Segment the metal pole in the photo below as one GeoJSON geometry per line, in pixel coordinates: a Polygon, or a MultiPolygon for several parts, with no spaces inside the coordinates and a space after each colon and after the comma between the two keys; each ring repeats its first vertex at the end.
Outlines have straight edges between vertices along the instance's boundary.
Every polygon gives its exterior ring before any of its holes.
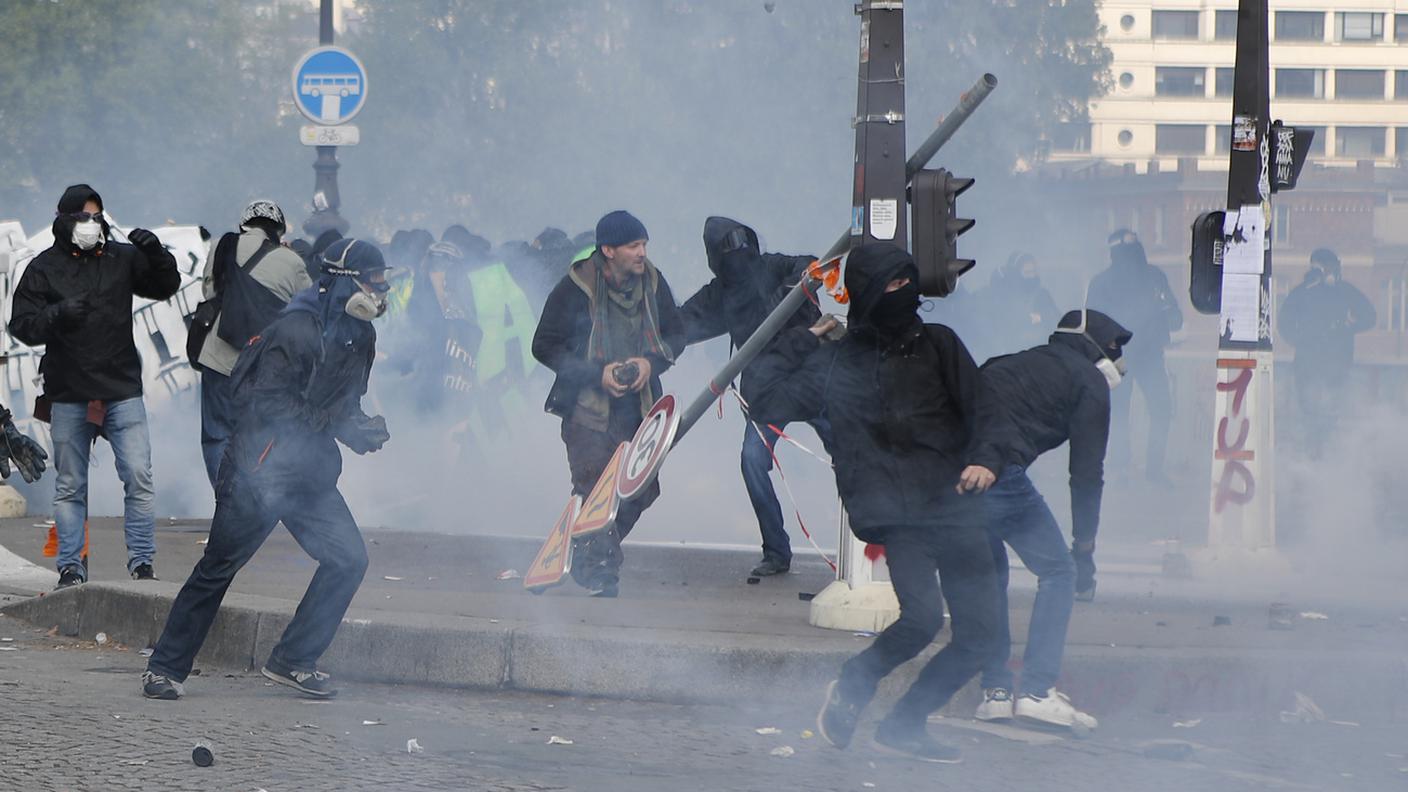
{"type": "MultiPolygon", "coordinates": [[[[714,401],[771,340],[802,304],[807,291],[814,291],[820,284],[805,277],[784,298],[757,329],[711,380],[708,387],[691,402],[683,414],[675,438],[676,445],[707,410],[714,401]]],[[[958,104],[906,162],[906,183],[924,167],[996,86],[997,80],[992,74],[985,74],[960,99],[958,104]]],[[[821,260],[827,261],[850,248],[851,236],[848,230],[821,260]]]]}
{"type": "MultiPolygon", "coordinates": [[[[315,239],[327,230],[335,230],[344,235],[351,226],[339,213],[340,197],[337,180],[339,165],[336,154],[337,146],[317,146],[317,160],[313,166],[315,173],[314,213],[303,223],[304,232],[315,239]]],[[[334,4],[340,0],[321,0],[319,12],[319,42],[323,47],[335,44],[334,4]]]]}

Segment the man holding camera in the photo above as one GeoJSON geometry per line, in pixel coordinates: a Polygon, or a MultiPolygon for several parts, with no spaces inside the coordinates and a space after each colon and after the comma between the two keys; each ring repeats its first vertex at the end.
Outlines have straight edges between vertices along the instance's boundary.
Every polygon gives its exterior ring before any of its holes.
{"type": "MultiPolygon", "coordinates": [[[[574,494],[588,496],[621,442],[629,441],[656,400],[663,394],[660,377],[685,345],[685,326],[666,279],[646,257],[648,235],[642,222],[624,210],[607,213],[596,225],[597,248],[590,257],[575,263],[549,294],[532,345],[534,357],[557,374],[544,409],[562,419],[561,436],[566,447],[574,494]]],[[[659,495],[658,480],[636,499],[621,504],[614,526],[575,541],[572,577],[594,596],[616,597],[618,589],[618,572],[624,558],[619,545],[643,512],[659,495]]]]}

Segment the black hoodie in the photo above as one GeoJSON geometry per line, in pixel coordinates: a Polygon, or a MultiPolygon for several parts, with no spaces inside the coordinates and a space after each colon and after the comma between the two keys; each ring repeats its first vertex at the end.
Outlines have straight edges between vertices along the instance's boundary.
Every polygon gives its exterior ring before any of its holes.
{"type": "MultiPolygon", "coordinates": [[[[1123,347],[1132,335],[1108,316],[1093,310],[1088,312],[1086,335],[1058,332],[1051,335],[1047,344],[989,360],[981,369],[985,385],[1010,421],[1010,431],[1004,432],[1007,443],[1007,462],[1026,468],[1041,455],[1070,440],[1069,465],[1073,537],[1079,542],[1093,541],[1097,532],[1103,488],[1103,468],[1110,423],[1110,388],[1095,364],[1102,356],[1100,347],[1123,347]]],[[[1063,319],[1062,325],[1076,325],[1063,319]]]]}
{"type": "Polygon", "coordinates": [[[965,514],[981,520],[977,496],[956,494],[961,469],[973,463],[1000,472],[1002,417],[984,391],[977,367],[959,338],[946,326],[923,324],[916,313],[911,324],[892,334],[873,326],[870,316],[889,282],[915,269],[911,256],[890,244],[877,244],[854,250],[846,263],[845,284],[851,298],[848,335],[838,343],[823,343],[805,328],[789,328],[753,365],[753,373],[743,386],[755,419],[771,423],[828,417],[834,430],[833,457],[838,489],[856,536],[865,541],[883,542],[886,527],[946,524],[965,514]]]}
{"type": "Polygon", "coordinates": [[[167,300],[180,288],[180,274],[169,250],[152,259],[132,245],[114,241],[104,220],[104,241],[92,251],[79,250],[71,241],[75,220],[65,214],[80,211],[89,199],[102,208],[101,197],[87,185],[75,185],[67,190],[58,205],[60,216],[54,221],[54,244],[30,261],[14,293],[9,330],[23,344],[47,347],[40,365],[45,395],[53,402],[119,401],[142,395],[141,361],[133,338],[132,302],[134,295],[154,300],[167,300]],[[73,328],[61,329],[56,325],[59,304],[68,298],[85,297],[91,310],[82,322],[73,328]]]}
{"type": "MultiPolygon", "coordinates": [[[[729,218],[711,216],[706,220],[703,236],[709,268],[715,277],[681,306],[690,345],[728,333],[733,347],[740,347],[801,278],[815,257],[761,253],[757,235],[753,229],[729,218]],[[744,248],[724,253],[725,242],[733,232],[741,232],[746,240],[744,248]]],[[[788,326],[809,328],[820,316],[820,310],[810,301],[797,310],[788,326]]]]}

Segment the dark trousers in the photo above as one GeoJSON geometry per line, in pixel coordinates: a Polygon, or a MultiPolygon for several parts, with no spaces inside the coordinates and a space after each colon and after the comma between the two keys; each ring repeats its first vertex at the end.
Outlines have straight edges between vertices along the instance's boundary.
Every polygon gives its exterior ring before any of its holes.
{"type": "Polygon", "coordinates": [[[234,577],[260,547],[281,520],[304,551],[318,562],[318,569],[277,646],[272,651],[268,663],[286,670],[312,671],[331,642],[366,571],[368,560],[363,539],[340,493],[334,488],[312,491],[259,487],[237,473],[227,491],[220,492],[206,550],[174,601],[164,629],[148,663],[149,670],[184,682],[234,577]]]}
{"type": "MultiPolygon", "coordinates": [[[[777,434],[768,426],[745,420],[744,438],[741,453],[741,472],[749,498],[759,523],[764,558],[790,564],[792,552],[782,510],[770,476],[773,465],[773,449],[778,438],[777,434]]],[[[824,418],[809,422],[829,453],[831,448],[831,426],[824,418]]],[[[786,423],[777,428],[785,429],[786,423]]]]}
{"type": "MultiPolygon", "coordinates": [[[[595,533],[574,539],[571,574],[576,583],[588,587],[599,582],[617,581],[624,558],[620,543],[630,533],[643,511],[651,505],[660,494],[659,478],[633,500],[621,502],[614,525],[595,533]]],[[[607,432],[599,432],[568,420],[563,421],[561,436],[566,448],[574,493],[585,498],[591,491],[606,468],[620,443],[631,441],[635,431],[630,422],[614,414],[607,432]]]]}
{"type": "Polygon", "coordinates": [[[1111,395],[1111,423],[1109,460],[1114,467],[1128,466],[1131,460],[1130,423],[1130,411],[1133,387],[1138,387],[1145,401],[1149,416],[1149,425],[1145,473],[1150,478],[1162,478],[1172,414],[1172,400],[1169,381],[1163,354],[1159,353],[1153,356],[1143,358],[1129,357],[1128,381],[1115,389],[1111,395]]]}
{"type": "Polygon", "coordinates": [[[237,407],[235,403],[230,377],[207,369],[201,373],[201,449],[209,480],[213,489],[217,480],[220,464],[233,433],[237,407]]]}
{"type": "Polygon", "coordinates": [[[904,729],[922,729],[928,715],[941,707],[986,664],[997,645],[999,609],[992,553],[985,528],[978,519],[963,519],[938,525],[898,527],[886,530],[884,544],[892,583],[900,605],[900,618],[878,636],[871,646],[843,664],[839,686],[842,697],[859,704],[872,698],[880,679],[927,648],[943,625],[943,597],[947,598],[952,620],[952,640],[929,661],[911,687],[896,704],[888,719],[904,729]],[[941,596],[936,570],[944,585],[941,596]]]}

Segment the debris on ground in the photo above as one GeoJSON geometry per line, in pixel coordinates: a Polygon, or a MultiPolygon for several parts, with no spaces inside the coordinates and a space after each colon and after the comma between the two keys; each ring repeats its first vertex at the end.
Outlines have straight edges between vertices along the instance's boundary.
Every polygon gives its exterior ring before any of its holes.
{"type": "Polygon", "coordinates": [[[1328,720],[1328,724],[1350,727],[1358,727],[1360,726],[1359,722],[1338,720],[1328,720]]]}
{"type": "Polygon", "coordinates": [[[755,729],[755,732],[760,735],[774,735],[782,733],[780,728],[773,727],[762,727],[755,729]]]}
{"type": "Polygon", "coordinates": [[[424,748],[419,744],[417,738],[410,738],[406,744],[406,750],[408,754],[419,754],[424,752],[424,748]]]}
{"type": "Polygon", "coordinates": [[[795,754],[795,750],[790,746],[785,745],[773,749],[768,753],[772,756],[785,758],[793,756],[795,754]]]}
{"type": "Polygon", "coordinates": [[[1325,714],[1310,697],[1298,691],[1294,691],[1295,709],[1290,711],[1280,711],[1280,720],[1284,723],[1307,723],[1327,720],[1325,714]]]}
{"type": "Polygon", "coordinates": [[[108,635],[104,632],[98,632],[95,636],[95,642],[100,646],[107,644],[109,640],[108,635]]]}
{"type": "Polygon", "coordinates": [[[207,537],[206,539],[199,539],[194,543],[199,546],[208,545],[209,541],[207,537]]]}
{"type": "Polygon", "coordinates": [[[1304,620],[1312,620],[1316,621],[1323,620],[1329,620],[1329,616],[1323,613],[1314,611],[1304,611],[1299,614],[1299,617],[1304,620]]]}
{"type": "Polygon", "coordinates": [[[0,651],[5,651],[9,652],[18,651],[19,649],[18,647],[10,646],[0,646],[0,651]]]}
{"type": "Polygon", "coordinates": [[[801,737],[804,739],[809,739],[814,738],[815,734],[811,729],[806,729],[801,732],[801,737]]]}
{"type": "Polygon", "coordinates": [[[209,747],[202,743],[198,743],[193,750],[192,755],[192,759],[193,763],[200,767],[208,767],[212,765],[214,761],[213,755],[209,747]]]}
{"type": "Polygon", "coordinates": [[[1202,722],[1201,718],[1184,721],[1176,721],[1172,724],[1174,728],[1193,728],[1197,726],[1202,722]]]}
{"type": "Polygon", "coordinates": [[[154,651],[153,647],[147,647],[139,650],[139,655],[145,657],[151,657],[154,651]]]}
{"type": "Polygon", "coordinates": [[[551,735],[546,744],[551,745],[574,745],[574,741],[555,735],[551,735]]]}
{"type": "Polygon", "coordinates": [[[376,720],[363,720],[362,723],[363,726],[381,726],[386,725],[384,721],[378,719],[376,720]]]}
{"type": "Polygon", "coordinates": [[[1186,742],[1174,740],[1158,740],[1148,743],[1143,750],[1143,754],[1148,757],[1177,761],[1186,760],[1194,754],[1194,748],[1192,744],[1186,742]]]}
{"type": "Polygon", "coordinates": [[[748,577],[745,582],[749,585],[755,585],[760,583],[760,578],[756,577],[748,577]]]}
{"type": "Polygon", "coordinates": [[[9,637],[2,637],[4,638],[0,638],[0,642],[7,643],[13,642],[14,640],[13,638],[9,637]]]}
{"type": "Polygon", "coordinates": [[[519,579],[522,577],[520,572],[515,569],[505,569],[498,573],[496,580],[503,581],[519,579]]]}
{"type": "Polygon", "coordinates": [[[388,581],[397,582],[405,580],[403,577],[386,575],[382,577],[384,580],[388,581]]]}

